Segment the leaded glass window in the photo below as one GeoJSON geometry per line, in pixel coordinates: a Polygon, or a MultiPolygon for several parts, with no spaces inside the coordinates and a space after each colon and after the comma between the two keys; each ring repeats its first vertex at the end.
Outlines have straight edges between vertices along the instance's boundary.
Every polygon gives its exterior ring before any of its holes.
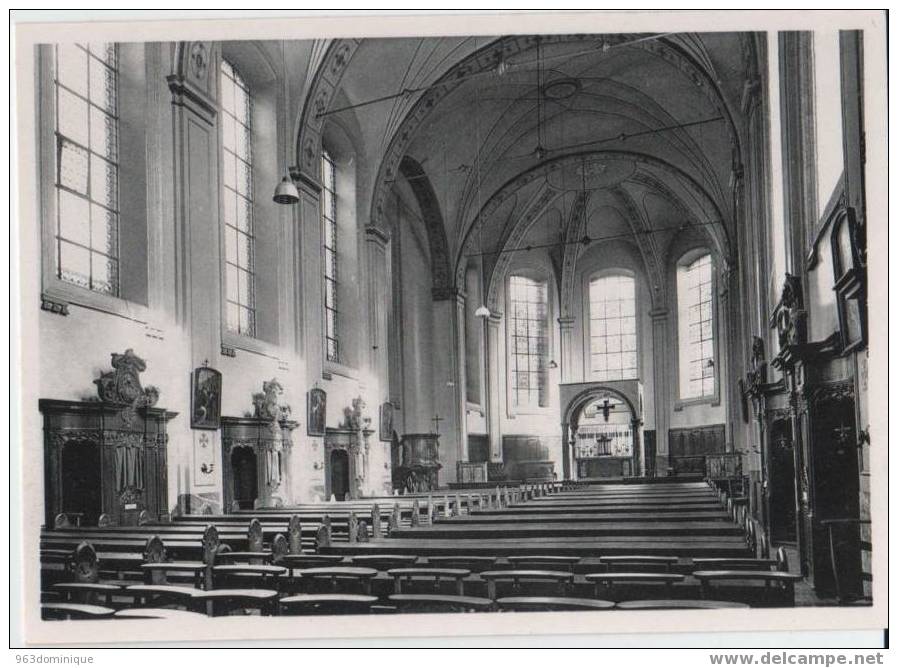
{"type": "Polygon", "coordinates": [[[590,367],[594,379],[604,381],[637,378],[637,349],[635,295],[635,282],[632,277],[624,275],[612,275],[593,279],[589,286],[590,338],[590,367]]]}
{"type": "Polygon", "coordinates": [[[253,213],[252,100],[247,84],[236,69],[226,60],[222,59],[220,71],[221,90],[222,156],[223,219],[225,240],[226,317],[228,330],[251,337],[256,335],[255,281],[254,255],[255,243],[253,213]]]}
{"type": "Polygon", "coordinates": [[[111,43],[58,44],[54,50],[54,71],[56,159],[55,191],[56,201],[56,274],[59,279],[97,292],[119,296],[119,186],[118,138],[119,124],[117,96],[118,76],[117,47],[111,43]]]}
{"type": "Polygon", "coordinates": [[[337,242],[338,231],[336,201],[336,175],[335,164],[329,153],[323,150],[321,159],[322,193],[322,213],[324,233],[323,255],[324,259],[325,334],[327,361],[340,362],[339,340],[337,332],[338,314],[337,298],[338,288],[338,265],[337,242]]]}
{"type": "Polygon", "coordinates": [[[705,254],[684,267],[678,273],[678,310],[680,322],[680,359],[681,367],[680,380],[681,384],[680,393],[682,398],[698,398],[713,395],[715,391],[714,338],[713,310],[713,267],[710,254],[705,254]]]}
{"type": "Polygon", "coordinates": [[[509,302],[511,312],[509,322],[511,329],[509,340],[511,348],[511,386],[513,402],[516,407],[538,407],[547,405],[548,301],[546,282],[522,276],[511,276],[509,284],[510,295],[509,302]]]}

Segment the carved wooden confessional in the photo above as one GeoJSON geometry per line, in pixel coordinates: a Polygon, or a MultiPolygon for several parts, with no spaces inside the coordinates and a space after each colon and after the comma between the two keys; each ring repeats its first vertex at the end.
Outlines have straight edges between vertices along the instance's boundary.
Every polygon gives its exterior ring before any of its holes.
{"type": "Polygon", "coordinates": [[[85,401],[39,400],[39,407],[44,419],[45,509],[47,526],[53,526],[58,515],[64,514],[64,521],[94,526],[101,514],[107,514],[116,524],[136,525],[142,510],[155,519],[168,512],[167,485],[167,423],[178,414],[155,406],[160,392],[153,386],[141,387],[139,374],[147,368],[145,362],[128,349],[124,354],[112,353],[112,370],[95,380],[99,400],[85,401]]]}

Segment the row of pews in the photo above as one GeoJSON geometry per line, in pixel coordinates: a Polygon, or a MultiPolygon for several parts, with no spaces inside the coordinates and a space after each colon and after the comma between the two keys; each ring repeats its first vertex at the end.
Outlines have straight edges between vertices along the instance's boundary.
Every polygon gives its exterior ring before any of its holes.
{"type": "Polygon", "coordinates": [[[42,532],[42,605],[45,618],[76,618],[231,614],[250,611],[263,615],[510,610],[655,609],[794,605],[794,583],[801,577],[790,573],[784,550],[771,555],[763,533],[740,505],[703,483],[670,483],[647,485],[535,486],[423,496],[318,504],[225,515],[177,518],[170,524],[133,527],[60,527],[42,532]]]}

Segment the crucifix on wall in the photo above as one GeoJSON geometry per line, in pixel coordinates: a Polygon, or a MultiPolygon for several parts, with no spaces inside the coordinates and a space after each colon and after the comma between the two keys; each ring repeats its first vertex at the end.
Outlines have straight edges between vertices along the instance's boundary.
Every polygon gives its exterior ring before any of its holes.
{"type": "Polygon", "coordinates": [[[433,433],[437,434],[441,433],[439,431],[439,423],[445,419],[441,417],[437,414],[435,414],[432,419],[432,421],[434,424],[434,431],[433,433]]]}
{"type": "Polygon", "coordinates": [[[601,405],[604,420],[608,423],[609,419],[611,410],[617,406],[611,402],[609,398],[606,397],[601,405]]]}

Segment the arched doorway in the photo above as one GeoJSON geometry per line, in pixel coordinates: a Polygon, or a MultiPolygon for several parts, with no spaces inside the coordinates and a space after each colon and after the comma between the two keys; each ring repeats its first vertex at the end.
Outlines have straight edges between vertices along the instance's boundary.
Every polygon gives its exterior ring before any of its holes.
{"type": "Polygon", "coordinates": [[[339,501],[345,500],[349,497],[350,485],[350,477],[349,454],[347,450],[343,449],[334,449],[330,451],[329,464],[329,479],[328,479],[330,494],[339,501]]]}
{"type": "Polygon", "coordinates": [[[604,478],[629,478],[641,475],[641,418],[636,406],[641,406],[641,387],[637,381],[615,381],[603,383],[587,383],[562,385],[562,398],[566,407],[563,415],[562,434],[565,479],[604,478]]]}
{"type": "Polygon", "coordinates": [[[580,479],[597,478],[623,478],[632,477],[638,473],[634,417],[626,402],[618,394],[611,391],[602,391],[584,403],[572,417],[571,432],[576,477],[580,479]]]}
{"type": "Polygon", "coordinates": [[[258,464],[255,449],[247,447],[237,447],[232,450],[230,458],[233,484],[233,500],[239,509],[253,509],[258,495],[258,464]]]}
{"type": "Polygon", "coordinates": [[[95,526],[102,511],[100,447],[92,442],[70,442],[64,446],[61,459],[62,483],[62,511],[68,514],[81,514],[81,525],[95,526]]]}

